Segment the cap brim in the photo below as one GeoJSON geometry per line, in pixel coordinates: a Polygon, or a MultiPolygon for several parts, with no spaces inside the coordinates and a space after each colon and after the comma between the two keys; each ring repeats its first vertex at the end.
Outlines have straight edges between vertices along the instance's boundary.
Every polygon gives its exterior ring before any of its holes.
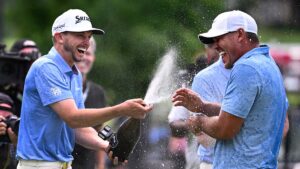
{"type": "Polygon", "coordinates": [[[53,34],[57,33],[66,32],[82,32],[91,31],[93,34],[102,35],[106,33],[101,29],[95,28],[90,28],[86,29],[84,28],[82,29],[76,29],[72,30],[74,29],[68,29],[60,32],[56,32],[53,34]]]}
{"type": "Polygon", "coordinates": [[[214,38],[225,34],[229,32],[225,31],[222,31],[210,30],[208,32],[204,33],[198,35],[199,40],[203,43],[206,44],[210,44],[214,42],[214,38]]]}
{"type": "Polygon", "coordinates": [[[208,38],[198,35],[199,40],[203,43],[206,44],[210,44],[214,42],[214,39],[212,38],[208,38]]]}
{"type": "Polygon", "coordinates": [[[94,28],[91,30],[93,33],[94,34],[102,35],[106,33],[101,29],[94,28]]]}

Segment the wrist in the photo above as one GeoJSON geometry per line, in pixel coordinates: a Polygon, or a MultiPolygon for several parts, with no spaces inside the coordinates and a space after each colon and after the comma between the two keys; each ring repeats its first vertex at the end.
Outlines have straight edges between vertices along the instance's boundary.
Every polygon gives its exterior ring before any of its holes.
{"type": "Polygon", "coordinates": [[[124,116],[124,115],[122,111],[123,110],[121,104],[118,104],[111,107],[113,110],[115,118],[116,117],[120,116],[124,116]]]}
{"type": "Polygon", "coordinates": [[[109,142],[105,140],[100,139],[102,140],[100,143],[100,150],[107,152],[109,151],[110,147],[109,142]]]}
{"type": "Polygon", "coordinates": [[[205,106],[206,108],[206,102],[204,101],[200,101],[200,105],[199,105],[197,113],[198,112],[205,114],[206,113],[205,109],[206,111],[205,106]]]}

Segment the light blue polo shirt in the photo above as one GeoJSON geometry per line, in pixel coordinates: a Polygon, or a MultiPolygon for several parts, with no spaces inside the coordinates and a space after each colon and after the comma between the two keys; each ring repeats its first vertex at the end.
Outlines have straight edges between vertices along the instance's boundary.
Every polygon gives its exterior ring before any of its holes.
{"type": "Polygon", "coordinates": [[[268,46],[261,46],[248,52],[239,59],[234,65],[225,93],[221,109],[233,115],[244,119],[244,122],[238,134],[233,139],[223,140],[217,140],[215,148],[214,169],[256,169],[260,168],[269,169],[277,169],[277,159],[282,137],[284,123],[288,106],[286,100],[286,96],[282,76],[276,64],[270,55],[268,46]]]}
{"type": "MultiPolygon", "coordinates": [[[[192,85],[192,90],[199,94],[200,98],[204,100],[211,102],[221,103],[223,99],[224,96],[227,83],[230,76],[231,70],[224,67],[224,64],[221,57],[220,57],[217,62],[202,70],[195,76],[192,85]]],[[[213,163],[214,151],[214,144],[210,147],[205,147],[200,144],[197,153],[200,158],[200,160],[205,162],[208,163],[213,163]]]]}
{"type": "Polygon", "coordinates": [[[78,108],[84,108],[84,104],[82,98],[82,79],[81,75],[75,66],[71,68],[57,51],[56,51],[54,47],[49,51],[48,55],[43,56],[33,63],[26,77],[23,96],[23,100],[21,112],[21,118],[18,141],[17,152],[17,158],[27,160],[61,161],[68,162],[73,160],[72,153],[75,142],[75,137],[74,130],[67,125],[58,115],[58,114],[51,109],[49,105],[66,99],[74,99],[78,108]]]}

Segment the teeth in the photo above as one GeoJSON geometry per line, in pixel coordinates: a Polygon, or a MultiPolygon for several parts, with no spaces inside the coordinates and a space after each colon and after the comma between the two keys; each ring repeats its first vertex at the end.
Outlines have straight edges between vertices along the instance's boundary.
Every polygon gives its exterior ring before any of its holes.
{"type": "Polygon", "coordinates": [[[222,56],[226,53],[223,51],[219,53],[219,56],[222,56]]]}
{"type": "Polygon", "coordinates": [[[86,49],[84,48],[78,48],[78,51],[82,53],[86,52],[86,49]]]}

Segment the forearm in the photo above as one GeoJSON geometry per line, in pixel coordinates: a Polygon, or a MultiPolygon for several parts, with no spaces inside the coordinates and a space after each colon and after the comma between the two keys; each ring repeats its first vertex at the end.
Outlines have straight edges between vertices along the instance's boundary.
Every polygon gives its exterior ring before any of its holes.
{"type": "Polygon", "coordinates": [[[218,116],[220,114],[221,106],[219,103],[205,102],[203,102],[203,103],[199,109],[199,113],[200,112],[210,117],[213,116],[218,116]]]}
{"type": "Polygon", "coordinates": [[[76,143],[80,144],[81,145],[86,148],[91,149],[98,151],[100,150],[105,151],[107,148],[109,144],[108,142],[103,140],[99,137],[97,133],[94,129],[90,127],[85,127],[87,128],[81,128],[75,129],[75,135],[76,143]]]}
{"type": "Polygon", "coordinates": [[[196,117],[194,117],[194,120],[191,120],[190,124],[196,124],[197,127],[202,131],[214,138],[221,139],[231,139],[236,136],[239,132],[245,120],[241,118],[230,114],[226,112],[222,111],[218,116],[209,117],[204,115],[196,117]]]}
{"type": "Polygon", "coordinates": [[[128,116],[140,119],[145,118],[146,114],[152,109],[152,105],[146,105],[142,99],[134,99],[128,100],[120,104],[110,107],[101,108],[97,109],[78,109],[76,104],[73,99],[67,99],[51,104],[50,106],[60,117],[62,119],[72,128],[79,128],[84,127],[95,126],[103,123],[113,118],[121,116],[128,116]]]}
{"type": "Polygon", "coordinates": [[[61,118],[72,128],[78,128],[94,126],[101,124],[111,119],[122,115],[124,112],[121,111],[120,104],[115,106],[96,109],[78,109],[73,100],[69,99],[70,100],[65,100],[51,105],[51,107],[54,111],[58,113],[61,118]]]}
{"type": "Polygon", "coordinates": [[[222,139],[224,138],[224,134],[222,128],[222,126],[219,121],[219,117],[218,116],[210,117],[205,116],[201,116],[197,119],[199,125],[197,125],[199,129],[208,135],[214,138],[218,139],[222,139]]]}
{"type": "Polygon", "coordinates": [[[118,110],[118,105],[112,107],[108,107],[97,109],[79,109],[75,112],[73,114],[70,119],[68,123],[72,128],[77,128],[84,127],[95,126],[99,125],[116,117],[118,117],[122,115],[123,114],[119,111],[118,110]]]}

